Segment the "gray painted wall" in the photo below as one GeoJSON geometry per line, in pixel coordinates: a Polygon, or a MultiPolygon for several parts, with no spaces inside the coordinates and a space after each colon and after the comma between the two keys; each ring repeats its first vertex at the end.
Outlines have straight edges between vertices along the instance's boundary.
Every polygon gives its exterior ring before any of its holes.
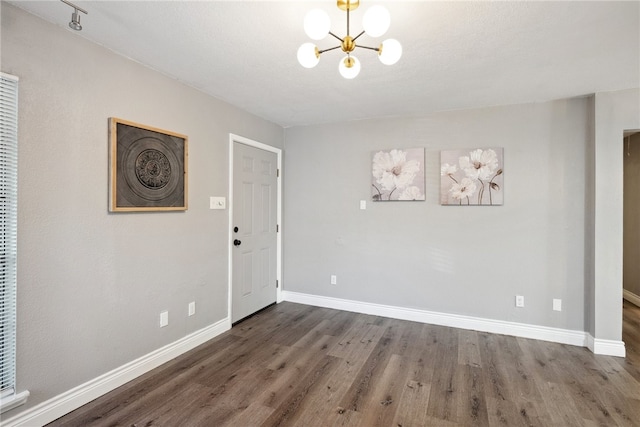
{"type": "Polygon", "coordinates": [[[625,130],[640,130],[640,89],[628,90],[595,94],[595,108],[594,117],[595,155],[594,218],[593,241],[594,271],[593,284],[593,309],[589,308],[593,316],[592,323],[594,329],[588,331],[597,339],[618,341],[622,339],[622,328],[623,238],[623,146],[622,141],[625,130]]]}
{"type": "Polygon", "coordinates": [[[637,296],[640,296],[640,255],[640,133],[627,137],[624,141],[624,214],[623,279],[624,289],[632,293],[637,296]]]}
{"type": "Polygon", "coordinates": [[[228,196],[228,141],[230,132],[282,148],[284,129],[205,95],[83,39],[80,35],[50,24],[2,2],[2,71],[20,76],[19,144],[18,391],[28,390],[32,393],[26,405],[2,415],[8,417],[227,317],[227,255],[228,211],[208,210],[208,196],[228,196]],[[108,209],[108,118],[113,116],[189,135],[189,208],[188,212],[109,214],[108,209]],[[159,312],[169,310],[170,326],[159,329],[159,312]],[[197,315],[187,318],[187,303],[196,301],[197,315]]]}
{"type": "Polygon", "coordinates": [[[595,336],[595,248],[596,244],[595,239],[595,212],[596,206],[595,190],[596,186],[595,131],[595,96],[589,97],[589,133],[586,154],[585,189],[585,212],[586,210],[584,231],[585,235],[585,246],[584,250],[585,254],[585,331],[589,332],[591,336],[595,336]]]}
{"type": "Polygon", "coordinates": [[[585,228],[587,212],[585,180],[589,158],[586,153],[593,144],[593,102],[590,97],[553,102],[440,113],[422,117],[358,121],[337,125],[322,125],[287,129],[285,133],[286,150],[284,264],[285,290],[296,292],[538,325],[584,331],[586,318],[585,309],[585,228]],[[440,149],[487,147],[504,147],[505,165],[505,204],[498,207],[439,206],[440,149]],[[426,147],[427,200],[423,202],[371,202],[371,155],[376,149],[426,147]],[[563,299],[563,312],[552,311],[552,298],[563,299]],[[514,298],[517,294],[525,296],[525,308],[515,308],[514,298]],[[359,200],[367,200],[368,210],[359,210],[359,200]],[[330,285],[330,274],[337,275],[338,285],[330,285]]]}

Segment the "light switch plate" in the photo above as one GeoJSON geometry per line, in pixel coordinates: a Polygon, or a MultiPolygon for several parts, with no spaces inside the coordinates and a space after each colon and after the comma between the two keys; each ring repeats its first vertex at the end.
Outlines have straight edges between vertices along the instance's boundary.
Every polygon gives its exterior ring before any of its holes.
{"type": "Polygon", "coordinates": [[[224,197],[210,197],[210,209],[226,209],[226,198],[224,197]]]}
{"type": "Polygon", "coordinates": [[[362,210],[366,210],[366,200],[360,200],[360,209],[362,210]]]}
{"type": "Polygon", "coordinates": [[[164,311],[160,313],[160,327],[164,327],[167,326],[169,321],[168,316],[168,311],[164,311]]]}

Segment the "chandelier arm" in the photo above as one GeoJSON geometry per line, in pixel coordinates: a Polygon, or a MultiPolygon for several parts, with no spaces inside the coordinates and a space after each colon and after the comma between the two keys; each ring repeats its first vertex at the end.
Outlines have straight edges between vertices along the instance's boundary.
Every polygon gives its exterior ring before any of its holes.
{"type": "Polygon", "coordinates": [[[381,49],[373,47],[372,47],[360,45],[356,45],[356,48],[362,48],[371,50],[378,51],[381,49]]]}
{"type": "Polygon", "coordinates": [[[327,48],[329,49],[320,50],[319,49],[318,54],[321,54],[325,52],[337,49],[341,47],[342,46],[334,46],[336,47],[327,48]]]}
{"type": "Polygon", "coordinates": [[[366,31],[363,31],[355,37],[353,39],[354,42],[361,36],[366,33],[364,32],[366,31]]]}
{"type": "Polygon", "coordinates": [[[332,32],[330,31],[329,30],[329,34],[335,38],[342,42],[344,40],[332,32]]]}

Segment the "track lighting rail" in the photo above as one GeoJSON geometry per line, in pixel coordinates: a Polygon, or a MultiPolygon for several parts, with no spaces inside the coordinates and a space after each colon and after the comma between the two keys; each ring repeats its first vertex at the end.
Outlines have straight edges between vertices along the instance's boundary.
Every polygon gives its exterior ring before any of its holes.
{"type": "Polygon", "coordinates": [[[65,0],[61,0],[62,2],[83,13],[88,15],[88,12],[84,9],[74,4],[69,1],[65,0]]]}

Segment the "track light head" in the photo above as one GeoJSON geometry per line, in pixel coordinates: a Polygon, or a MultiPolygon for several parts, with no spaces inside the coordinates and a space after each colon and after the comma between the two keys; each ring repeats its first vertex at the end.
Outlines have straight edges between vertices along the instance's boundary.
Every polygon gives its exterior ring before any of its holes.
{"type": "Polygon", "coordinates": [[[69,23],[69,27],[73,29],[73,30],[80,31],[82,30],[82,26],[80,22],[80,16],[77,10],[76,10],[72,13],[72,17],[70,22],[69,23]]]}
{"type": "Polygon", "coordinates": [[[87,11],[79,7],[67,0],[60,0],[64,3],[68,5],[74,9],[74,11],[72,14],[71,20],[69,23],[70,28],[76,31],[82,31],[82,26],[80,22],[80,12],[88,15],[87,11]]]}

